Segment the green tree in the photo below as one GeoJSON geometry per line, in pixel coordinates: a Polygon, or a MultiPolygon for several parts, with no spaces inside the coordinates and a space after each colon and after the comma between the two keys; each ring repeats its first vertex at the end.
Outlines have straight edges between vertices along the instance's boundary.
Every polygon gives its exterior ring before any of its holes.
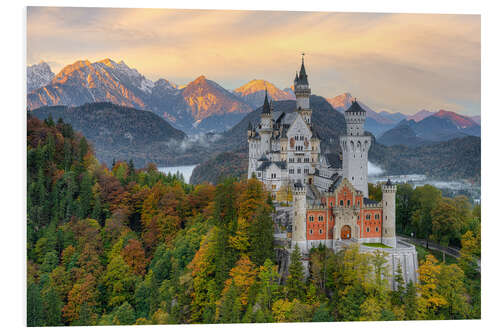
{"type": "Polygon", "coordinates": [[[304,281],[305,277],[304,272],[304,268],[301,259],[302,259],[299,247],[296,244],[291,256],[289,268],[289,275],[286,281],[286,284],[288,292],[287,296],[290,301],[296,298],[303,301],[305,294],[305,285],[304,281]]]}
{"type": "Polygon", "coordinates": [[[250,245],[249,254],[251,259],[256,265],[261,266],[267,259],[274,260],[273,231],[273,222],[269,210],[261,206],[257,211],[255,219],[250,224],[250,230],[249,235],[250,245]]]}
{"type": "Polygon", "coordinates": [[[35,327],[42,326],[44,321],[43,314],[43,307],[42,300],[40,292],[40,288],[38,284],[32,283],[28,283],[27,292],[27,326],[31,327],[35,327]]]}
{"type": "Polygon", "coordinates": [[[113,323],[113,324],[118,325],[131,325],[135,323],[135,314],[134,310],[131,305],[127,302],[124,302],[123,304],[118,307],[114,314],[113,323]]]}
{"type": "Polygon", "coordinates": [[[411,201],[416,205],[411,218],[412,224],[417,233],[417,237],[426,239],[428,241],[430,236],[432,233],[432,211],[441,199],[441,191],[431,185],[425,184],[427,185],[416,187],[413,193],[411,201]]]}

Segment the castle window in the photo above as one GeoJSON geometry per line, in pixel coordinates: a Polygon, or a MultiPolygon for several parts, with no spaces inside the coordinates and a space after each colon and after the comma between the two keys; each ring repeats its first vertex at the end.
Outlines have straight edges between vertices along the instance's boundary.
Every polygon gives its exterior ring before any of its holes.
{"type": "Polygon", "coordinates": [[[312,222],[314,221],[314,216],[310,215],[312,216],[309,216],[309,221],[312,222]]]}
{"type": "Polygon", "coordinates": [[[313,233],[313,229],[310,229],[309,233],[312,235],[313,233]]]}
{"type": "Polygon", "coordinates": [[[343,206],[343,200],[340,200],[340,206],[343,206]]]}
{"type": "Polygon", "coordinates": [[[350,207],[350,200],[347,200],[347,207],[350,207]]]}
{"type": "Polygon", "coordinates": [[[294,169],[292,168],[293,169],[289,169],[289,174],[294,174],[294,169]]]}
{"type": "Polygon", "coordinates": [[[261,177],[261,172],[258,172],[258,177],[261,177]]]}
{"type": "Polygon", "coordinates": [[[376,232],[379,232],[379,228],[377,226],[376,228],[376,232]]]}
{"type": "Polygon", "coordinates": [[[294,158],[289,158],[289,162],[292,163],[294,162],[294,158]]]}
{"type": "Polygon", "coordinates": [[[319,234],[322,234],[323,231],[321,230],[323,229],[319,229],[319,234]]]}
{"type": "Polygon", "coordinates": [[[375,219],[378,220],[379,218],[379,214],[375,214],[375,219]]]}
{"type": "Polygon", "coordinates": [[[368,233],[370,232],[370,228],[368,226],[366,229],[367,234],[368,233]]]}
{"type": "Polygon", "coordinates": [[[297,158],[297,163],[301,163],[302,162],[301,158],[297,158]]]}
{"type": "Polygon", "coordinates": [[[299,167],[297,170],[297,174],[301,174],[301,170],[299,167]]]}
{"type": "Polygon", "coordinates": [[[320,222],[323,221],[323,216],[321,215],[317,217],[319,218],[318,219],[320,222]]]}
{"type": "Polygon", "coordinates": [[[368,214],[366,216],[366,220],[370,220],[371,216],[372,215],[368,214]]]}
{"type": "Polygon", "coordinates": [[[304,169],[304,174],[308,174],[309,173],[309,169],[307,168],[304,169]]]}

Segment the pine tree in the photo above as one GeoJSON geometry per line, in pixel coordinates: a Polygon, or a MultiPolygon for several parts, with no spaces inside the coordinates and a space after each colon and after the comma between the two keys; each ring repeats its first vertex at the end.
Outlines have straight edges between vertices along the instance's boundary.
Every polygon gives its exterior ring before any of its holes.
{"type": "Polygon", "coordinates": [[[413,282],[413,281],[410,280],[407,285],[403,300],[405,311],[405,318],[409,320],[416,320],[417,318],[417,290],[413,282]]]}
{"type": "Polygon", "coordinates": [[[42,326],[44,321],[43,316],[43,306],[41,297],[40,292],[40,288],[38,284],[32,283],[28,283],[27,294],[27,327],[35,327],[42,326]]]}
{"type": "Polygon", "coordinates": [[[394,278],[395,288],[396,289],[391,292],[392,296],[392,304],[395,305],[402,305],[403,303],[403,299],[405,291],[405,284],[402,272],[401,264],[399,262],[398,264],[394,278]]]}
{"type": "Polygon", "coordinates": [[[91,206],[93,195],[92,189],[93,185],[93,182],[91,174],[87,172],[84,172],[81,180],[80,187],[80,192],[78,200],[79,204],[79,217],[83,219],[89,217],[91,210],[91,206]]]}
{"type": "Polygon", "coordinates": [[[49,287],[48,291],[45,292],[43,299],[43,303],[45,322],[45,326],[58,326],[62,325],[62,302],[60,297],[57,291],[53,287],[49,287]]]}
{"type": "Polygon", "coordinates": [[[258,266],[263,265],[267,258],[274,261],[273,230],[273,221],[268,211],[261,207],[257,212],[256,218],[250,225],[249,239],[250,243],[249,254],[252,261],[258,266]]]}
{"type": "Polygon", "coordinates": [[[291,255],[291,262],[289,268],[289,275],[286,282],[286,285],[288,289],[288,299],[291,300],[295,299],[303,300],[305,292],[305,288],[304,279],[305,277],[304,272],[304,268],[301,261],[301,254],[299,248],[296,243],[294,250],[291,255]]]}
{"type": "Polygon", "coordinates": [[[240,321],[241,307],[241,303],[239,299],[237,289],[233,281],[231,284],[226,294],[223,296],[222,301],[220,306],[218,322],[221,323],[237,323],[240,321]]]}

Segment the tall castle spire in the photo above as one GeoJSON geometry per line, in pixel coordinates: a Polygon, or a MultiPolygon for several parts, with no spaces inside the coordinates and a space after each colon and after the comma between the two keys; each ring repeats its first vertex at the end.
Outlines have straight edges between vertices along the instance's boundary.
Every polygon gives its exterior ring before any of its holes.
{"type": "Polygon", "coordinates": [[[299,83],[306,85],[308,85],[308,81],[306,72],[304,64],[304,57],[305,53],[302,53],[302,62],[300,70],[300,73],[298,79],[299,83]]]}
{"type": "Polygon", "coordinates": [[[262,109],[262,114],[270,114],[271,112],[271,110],[268,98],[267,87],[265,91],[265,96],[264,103],[262,109]]]}
{"type": "Polygon", "coordinates": [[[297,76],[297,72],[294,84],[294,91],[296,98],[296,109],[303,117],[306,123],[310,124],[311,118],[310,100],[309,100],[311,92],[309,85],[306,71],[304,63],[304,57],[305,53],[302,53],[302,61],[300,70],[297,76]]]}

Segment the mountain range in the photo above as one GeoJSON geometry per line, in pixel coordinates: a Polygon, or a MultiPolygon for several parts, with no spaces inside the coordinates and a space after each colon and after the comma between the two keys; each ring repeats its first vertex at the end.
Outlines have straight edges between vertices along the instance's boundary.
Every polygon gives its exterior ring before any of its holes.
{"type": "MultiPolygon", "coordinates": [[[[186,85],[180,86],[166,79],[159,79],[154,82],[121,61],[117,63],[109,58],[92,63],[86,60],[78,61],[65,67],[55,76],[46,62],[27,67],[28,108],[33,109],[43,106],[59,105],[76,106],[96,102],[108,102],[141,110],[150,110],[164,118],[176,128],[181,130],[189,135],[210,132],[223,132],[229,130],[250,112],[261,106],[266,92],[273,101],[294,100],[295,96],[292,88],[280,89],[268,81],[255,79],[231,91],[202,75],[186,85]]],[[[376,112],[362,101],[357,100],[367,112],[366,130],[378,137],[397,126],[403,120],[414,120],[418,122],[436,113],[424,110],[409,116],[399,113],[391,113],[386,111],[376,112]]],[[[336,110],[343,112],[351,106],[354,97],[347,92],[325,100],[336,110]]],[[[480,115],[471,119],[480,125],[480,115]]]]}
{"type": "Polygon", "coordinates": [[[397,145],[401,145],[413,147],[435,142],[440,142],[467,136],[475,136],[479,137],[481,134],[481,128],[475,121],[468,117],[462,116],[450,111],[441,110],[417,121],[413,119],[406,119],[401,121],[393,128],[387,131],[380,136],[377,141],[382,144],[388,146],[397,145]]]}
{"type": "Polygon", "coordinates": [[[236,123],[247,113],[254,108],[236,95],[202,75],[182,88],[165,79],[160,79],[155,82],[151,81],[134,69],[129,67],[122,61],[117,63],[110,59],[106,59],[92,63],[86,60],[76,62],[65,67],[46,84],[36,88],[39,84],[33,84],[28,76],[28,86],[35,89],[28,91],[27,104],[29,109],[55,105],[78,106],[86,103],[101,102],[110,102],[115,104],[143,110],[150,110],[168,120],[174,126],[190,134],[211,131],[223,131],[228,129],[236,123]]]}

